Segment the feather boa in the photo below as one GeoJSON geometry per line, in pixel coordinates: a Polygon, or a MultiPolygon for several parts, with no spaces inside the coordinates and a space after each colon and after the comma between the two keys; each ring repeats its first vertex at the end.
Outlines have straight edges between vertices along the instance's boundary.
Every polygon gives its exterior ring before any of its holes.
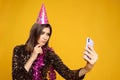
{"type": "MultiPolygon", "coordinates": [[[[43,51],[43,53],[39,55],[38,56],[36,60],[33,64],[33,80],[42,80],[42,74],[41,69],[44,67],[45,63],[44,65],[44,60],[45,52],[46,54],[47,50],[54,51],[50,48],[45,48],[44,46],[43,51]]],[[[55,80],[56,78],[56,74],[53,67],[51,65],[48,75],[49,73],[49,80],[55,80]]]]}

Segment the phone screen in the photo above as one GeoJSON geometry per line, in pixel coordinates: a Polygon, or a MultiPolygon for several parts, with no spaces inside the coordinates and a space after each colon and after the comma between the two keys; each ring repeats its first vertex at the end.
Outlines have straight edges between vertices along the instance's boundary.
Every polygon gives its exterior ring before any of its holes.
{"type": "Polygon", "coordinates": [[[86,40],[86,46],[87,48],[88,44],[93,47],[94,43],[92,39],[88,37],[86,40]]]}

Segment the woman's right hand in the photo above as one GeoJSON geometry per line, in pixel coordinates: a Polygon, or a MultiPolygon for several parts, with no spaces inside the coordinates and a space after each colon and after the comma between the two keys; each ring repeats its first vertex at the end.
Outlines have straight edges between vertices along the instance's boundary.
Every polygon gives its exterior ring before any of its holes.
{"type": "Polygon", "coordinates": [[[43,52],[41,47],[40,44],[37,44],[34,48],[33,52],[31,53],[31,57],[30,58],[26,63],[24,66],[27,71],[29,71],[30,68],[34,61],[35,59],[36,61],[36,59],[38,55],[38,54],[42,54],[43,52]]]}
{"type": "Polygon", "coordinates": [[[41,47],[40,44],[37,44],[34,48],[34,49],[31,55],[31,58],[34,60],[37,58],[38,54],[42,54],[43,52],[41,47]]]}

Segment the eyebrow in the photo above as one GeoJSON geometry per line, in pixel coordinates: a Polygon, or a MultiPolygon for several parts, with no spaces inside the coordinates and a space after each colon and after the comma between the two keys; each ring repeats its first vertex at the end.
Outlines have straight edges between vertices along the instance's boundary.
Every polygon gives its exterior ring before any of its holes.
{"type": "MultiPolygon", "coordinates": [[[[50,34],[50,32],[45,32],[48,34],[50,34]]],[[[43,33],[45,33],[44,29],[42,32],[43,33]]]]}

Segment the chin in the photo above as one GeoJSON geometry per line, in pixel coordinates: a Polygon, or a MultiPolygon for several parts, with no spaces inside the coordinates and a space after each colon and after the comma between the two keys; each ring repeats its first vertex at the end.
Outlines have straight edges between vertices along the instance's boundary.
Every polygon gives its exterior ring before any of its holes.
{"type": "Polygon", "coordinates": [[[45,45],[46,44],[41,44],[41,47],[45,45]]]}

